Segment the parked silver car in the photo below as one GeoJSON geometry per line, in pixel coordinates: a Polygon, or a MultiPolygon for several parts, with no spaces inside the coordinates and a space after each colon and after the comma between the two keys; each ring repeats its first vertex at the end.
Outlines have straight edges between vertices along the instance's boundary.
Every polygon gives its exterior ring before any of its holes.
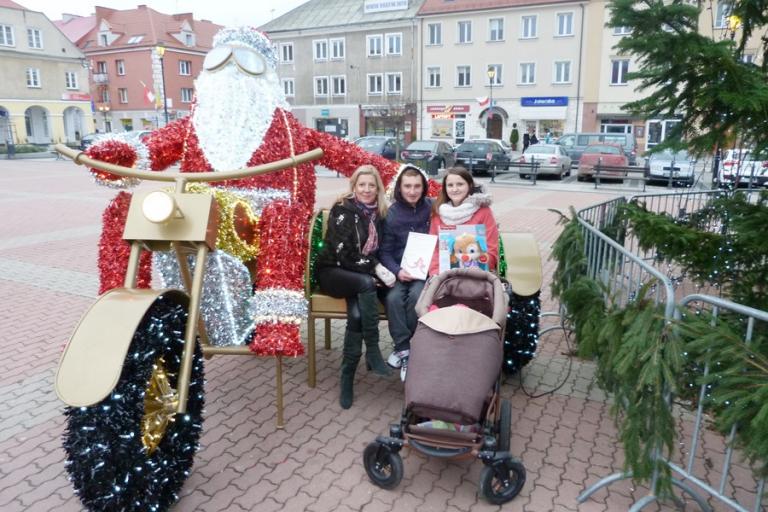
{"type": "MultiPolygon", "coordinates": [[[[565,175],[569,175],[571,167],[571,159],[567,154],[564,148],[555,144],[542,144],[540,143],[529,146],[524,154],[517,161],[521,163],[533,163],[534,161],[539,163],[538,174],[556,175],[560,180],[565,175]]],[[[522,174],[521,177],[526,177],[522,174]]]]}
{"type": "Polygon", "coordinates": [[[695,180],[695,159],[690,156],[687,151],[683,150],[676,152],[672,150],[666,150],[650,155],[648,160],[649,170],[649,180],[654,180],[663,181],[668,183],[671,178],[672,184],[682,184],[689,187],[693,185],[695,180]]]}

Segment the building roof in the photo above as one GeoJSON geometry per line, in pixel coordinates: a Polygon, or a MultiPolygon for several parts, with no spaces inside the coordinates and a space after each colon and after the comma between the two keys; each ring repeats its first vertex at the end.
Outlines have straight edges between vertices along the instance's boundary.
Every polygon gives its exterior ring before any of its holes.
{"type": "Polygon", "coordinates": [[[57,20],[53,22],[69,40],[78,45],[83,38],[96,26],[96,19],[95,15],[85,16],[69,15],[65,14],[63,20],[57,20]]]}
{"type": "Polygon", "coordinates": [[[28,10],[23,6],[11,0],[0,0],[0,7],[9,8],[13,9],[28,10]]]}
{"type": "Polygon", "coordinates": [[[170,15],[161,13],[145,5],[139,5],[136,9],[118,10],[99,6],[95,6],[95,15],[83,18],[81,23],[85,26],[73,26],[71,32],[74,36],[91,25],[79,39],[72,39],[69,32],[63,28],[70,23],[62,21],[63,25],[56,24],[74,41],[83,49],[89,51],[120,48],[153,46],[161,43],[170,48],[179,47],[202,51],[206,51],[212,47],[213,36],[223,27],[206,20],[195,20],[192,13],[183,13],[170,15]],[[172,35],[179,33],[185,22],[189,24],[190,28],[195,34],[195,45],[187,48],[172,35]],[[97,40],[101,25],[106,22],[112,33],[120,36],[107,47],[98,46],[97,40]],[[129,40],[136,36],[144,36],[139,42],[131,44],[129,40]]]}
{"type": "Polygon", "coordinates": [[[369,13],[364,12],[365,0],[311,0],[258,28],[268,33],[276,33],[276,32],[356,25],[368,23],[392,21],[410,19],[415,17],[424,0],[408,0],[408,8],[403,10],[397,10],[369,13]]]}
{"type": "Polygon", "coordinates": [[[575,0],[425,0],[421,8],[418,12],[419,16],[439,14],[447,14],[471,11],[488,10],[513,7],[523,7],[532,5],[551,4],[571,2],[575,0]]]}

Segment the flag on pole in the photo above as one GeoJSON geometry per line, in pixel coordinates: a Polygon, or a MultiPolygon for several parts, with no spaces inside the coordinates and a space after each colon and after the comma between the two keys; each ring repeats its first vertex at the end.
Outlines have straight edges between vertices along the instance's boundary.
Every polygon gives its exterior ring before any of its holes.
{"type": "Polygon", "coordinates": [[[155,95],[153,91],[142,81],[140,81],[141,86],[142,84],[143,90],[143,95],[146,103],[152,105],[150,104],[154,104],[155,100],[155,95]]]}
{"type": "Polygon", "coordinates": [[[488,96],[484,96],[486,97],[477,97],[476,99],[478,103],[481,107],[485,107],[490,105],[490,100],[488,96]]]}

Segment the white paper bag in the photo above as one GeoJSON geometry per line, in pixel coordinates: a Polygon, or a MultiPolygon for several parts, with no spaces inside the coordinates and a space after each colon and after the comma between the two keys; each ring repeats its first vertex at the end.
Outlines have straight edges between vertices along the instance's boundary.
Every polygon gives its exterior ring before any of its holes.
{"type": "Polygon", "coordinates": [[[410,232],[401,262],[400,266],[416,279],[422,280],[426,280],[434,250],[437,240],[437,236],[428,234],[414,232],[410,232]]]}

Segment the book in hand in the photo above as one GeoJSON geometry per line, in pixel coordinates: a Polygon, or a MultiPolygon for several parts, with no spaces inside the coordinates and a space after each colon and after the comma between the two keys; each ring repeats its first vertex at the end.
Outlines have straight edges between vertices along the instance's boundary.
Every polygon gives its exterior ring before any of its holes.
{"type": "Polygon", "coordinates": [[[439,231],[438,249],[439,267],[440,272],[456,268],[478,268],[485,271],[489,271],[488,262],[486,228],[484,224],[466,224],[462,225],[441,227],[439,231]]]}
{"type": "Polygon", "coordinates": [[[422,280],[426,280],[428,271],[437,241],[438,236],[427,234],[414,232],[410,232],[406,244],[400,265],[402,269],[406,270],[414,279],[422,280]]]}

